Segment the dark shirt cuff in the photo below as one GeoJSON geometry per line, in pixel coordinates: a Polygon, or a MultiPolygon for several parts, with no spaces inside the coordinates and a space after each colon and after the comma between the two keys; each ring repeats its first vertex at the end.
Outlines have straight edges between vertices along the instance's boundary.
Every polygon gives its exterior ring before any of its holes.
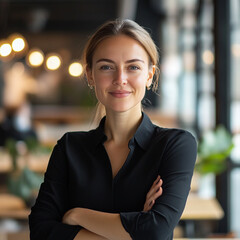
{"type": "Polygon", "coordinates": [[[42,239],[50,240],[54,240],[58,239],[65,240],[73,240],[74,238],[77,234],[82,228],[81,226],[77,226],[69,225],[63,223],[57,222],[53,222],[45,221],[41,223],[40,226],[34,227],[30,224],[30,239],[33,240],[44,240],[42,239]]]}
{"type": "Polygon", "coordinates": [[[54,229],[50,235],[49,240],[61,239],[62,240],[73,240],[82,227],[80,226],[66,225],[68,224],[59,223],[54,229]]]}
{"type": "Polygon", "coordinates": [[[135,212],[121,212],[120,214],[120,218],[123,226],[126,231],[127,231],[133,240],[136,238],[133,235],[133,234],[136,230],[136,226],[135,222],[136,223],[135,219],[137,215],[137,213],[135,212]]]}
{"type": "Polygon", "coordinates": [[[141,211],[143,212],[122,212],[120,213],[120,217],[122,224],[124,228],[129,234],[133,240],[144,240],[148,239],[155,240],[168,240],[173,238],[173,229],[170,229],[168,224],[166,220],[164,220],[164,216],[158,213],[159,212],[151,211],[145,212],[141,211]]]}

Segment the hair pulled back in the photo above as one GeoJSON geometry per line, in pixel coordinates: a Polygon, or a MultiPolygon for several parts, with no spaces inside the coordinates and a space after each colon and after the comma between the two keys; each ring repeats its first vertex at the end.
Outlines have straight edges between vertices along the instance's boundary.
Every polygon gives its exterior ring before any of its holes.
{"type": "Polygon", "coordinates": [[[158,77],[159,73],[158,64],[159,57],[158,53],[157,48],[150,35],[146,30],[135,22],[131,20],[127,19],[123,20],[118,19],[116,20],[107,22],[101,26],[99,28],[92,36],[89,40],[85,48],[83,55],[83,60],[85,65],[85,69],[89,68],[90,70],[92,67],[92,61],[94,53],[96,49],[100,42],[101,42],[107,38],[118,35],[122,34],[127,36],[135,40],[144,48],[147,53],[149,57],[149,62],[150,66],[154,64],[156,69],[155,73],[155,77],[153,81],[153,90],[156,90],[158,86],[158,77]]]}

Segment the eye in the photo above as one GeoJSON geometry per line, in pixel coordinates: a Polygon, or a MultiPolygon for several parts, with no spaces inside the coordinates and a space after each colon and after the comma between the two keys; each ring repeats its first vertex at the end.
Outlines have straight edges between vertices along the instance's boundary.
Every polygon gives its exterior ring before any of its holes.
{"type": "Polygon", "coordinates": [[[134,70],[132,71],[138,70],[141,68],[135,65],[131,65],[133,66],[129,66],[129,70],[134,70]]]}
{"type": "Polygon", "coordinates": [[[101,67],[100,65],[100,70],[112,70],[113,68],[111,66],[107,65],[102,65],[101,67]]]}

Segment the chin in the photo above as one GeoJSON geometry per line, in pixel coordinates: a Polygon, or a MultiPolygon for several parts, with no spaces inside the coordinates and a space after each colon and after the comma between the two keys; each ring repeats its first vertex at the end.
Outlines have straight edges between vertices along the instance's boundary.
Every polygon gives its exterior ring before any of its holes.
{"type": "Polygon", "coordinates": [[[132,108],[128,106],[121,106],[117,105],[119,106],[106,106],[106,109],[110,110],[112,112],[125,112],[129,110],[130,109],[132,108]]]}
{"type": "MultiPolygon", "coordinates": [[[[122,106],[124,105],[120,106],[119,105],[117,106],[113,106],[109,108],[112,111],[120,113],[127,112],[135,109],[136,111],[136,106],[138,105],[126,105],[122,106]]],[[[141,110],[141,106],[139,109],[141,110]]]]}

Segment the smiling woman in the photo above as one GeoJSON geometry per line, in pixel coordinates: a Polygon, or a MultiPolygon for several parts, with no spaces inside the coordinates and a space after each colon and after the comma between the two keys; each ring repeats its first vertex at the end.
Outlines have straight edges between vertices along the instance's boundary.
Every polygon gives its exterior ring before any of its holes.
{"type": "Polygon", "coordinates": [[[76,132],[66,133],[57,143],[52,153],[42,186],[29,218],[31,240],[49,239],[102,240],[126,240],[130,239],[143,240],[172,239],[173,231],[179,220],[183,211],[189,191],[191,179],[196,158],[196,142],[192,135],[186,131],[178,129],[167,129],[154,125],[146,114],[142,112],[141,102],[145,94],[146,88],[157,85],[157,78],[153,78],[157,71],[158,53],[156,47],[149,34],[135,22],[128,20],[118,20],[108,22],[99,28],[89,41],[86,47],[84,56],[87,79],[90,87],[95,89],[96,96],[105,110],[105,115],[101,120],[98,127],[88,132],[76,132]]]}
{"type": "Polygon", "coordinates": [[[131,109],[133,111],[136,107],[136,111],[141,113],[141,101],[145,94],[146,87],[151,85],[155,69],[155,65],[149,64],[149,58],[147,53],[143,47],[135,40],[123,34],[119,34],[119,35],[107,38],[98,45],[93,56],[92,63],[92,68],[87,68],[87,76],[89,84],[95,87],[95,91],[98,99],[105,107],[107,111],[112,111],[123,112],[131,109]]]}

